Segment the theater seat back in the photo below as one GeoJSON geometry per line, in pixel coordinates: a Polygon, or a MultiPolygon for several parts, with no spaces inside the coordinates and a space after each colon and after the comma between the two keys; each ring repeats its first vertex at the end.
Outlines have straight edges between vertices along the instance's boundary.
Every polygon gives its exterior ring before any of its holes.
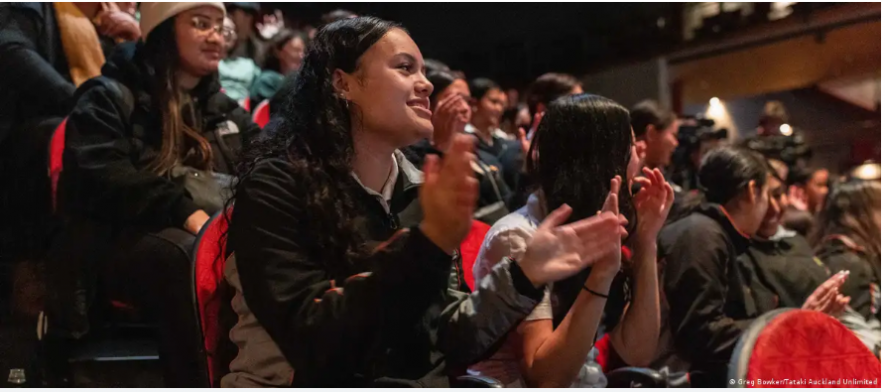
{"type": "Polygon", "coordinates": [[[253,120],[259,127],[264,128],[270,119],[270,115],[269,100],[264,100],[257,106],[253,114],[253,120]]]}
{"type": "Polygon", "coordinates": [[[473,267],[486,235],[491,227],[487,224],[474,220],[467,236],[462,243],[460,247],[464,272],[465,282],[470,289],[474,290],[474,284],[473,267]]]}
{"type": "Polygon", "coordinates": [[[193,270],[194,300],[202,341],[201,347],[205,354],[207,374],[207,385],[216,386],[216,381],[220,378],[219,369],[224,369],[228,365],[220,363],[218,352],[219,339],[226,338],[226,331],[222,331],[220,320],[221,309],[227,299],[224,293],[224,269],[226,258],[226,236],[228,220],[219,212],[206,223],[195,241],[192,264],[193,270]]]}
{"type": "Polygon", "coordinates": [[[730,387],[747,387],[758,388],[781,387],[880,387],[881,370],[879,361],[859,339],[836,319],[822,313],[795,309],[778,309],[762,316],[753,322],[740,339],[732,356],[728,375],[730,387]],[[866,385],[850,382],[845,384],[844,380],[876,380],[876,385],[866,385]],[[824,381],[843,381],[839,384],[817,385],[811,384],[813,380],[824,381]],[[784,380],[803,381],[808,384],[785,383],[784,380]],[[733,385],[730,380],[736,380],[733,385]]]}
{"type": "Polygon", "coordinates": [[[65,138],[67,118],[64,118],[52,134],[49,147],[48,172],[50,183],[52,210],[55,211],[57,204],[57,196],[58,182],[63,169],[63,157],[65,146],[65,138]]]}

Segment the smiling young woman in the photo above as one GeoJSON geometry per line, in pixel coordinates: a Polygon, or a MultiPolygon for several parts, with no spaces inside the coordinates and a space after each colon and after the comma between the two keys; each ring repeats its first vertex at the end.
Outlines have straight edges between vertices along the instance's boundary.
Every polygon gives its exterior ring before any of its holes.
{"type": "Polygon", "coordinates": [[[230,179],[236,152],[257,129],[239,106],[220,92],[216,71],[223,52],[222,21],[225,15],[222,3],[141,3],[143,42],[121,45],[104,66],[102,77],[83,84],[78,91],[79,99],[67,122],[64,171],[60,180],[59,207],[67,222],[51,256],[49,316],[54,322],[49,332],[63,337],[84,335],[89,328],[83,303],[89,304],[96,290],[95,275],[108,293],[133,304],[159,323],[160,351],[167,386],[203,386],[193,309],[189,252],[198,231],[221,205],[212,195],[189,185],[189,178],[196,174],[209,178],[230,179]]]}

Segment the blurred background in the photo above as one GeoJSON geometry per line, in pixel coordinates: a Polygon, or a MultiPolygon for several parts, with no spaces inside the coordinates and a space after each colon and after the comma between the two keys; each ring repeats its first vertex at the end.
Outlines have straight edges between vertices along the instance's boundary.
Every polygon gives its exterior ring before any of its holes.
{"type": "Polygon", "coordinates": [[[771,2],[763,3],[711,2],[704,3],[488,4],[450,3],[443,4],[375,3],[262,3],[262,13],[282,10],[287,26],[307,30],[319,24],[322,15],[339,8],[400,22],[410,31],[425,57],[440,60],[472,77],[489,77],[506,88],[521,91],[536,77],[547,72],[573,73],[583,81],[585,91],[609,97],[628,107],[644,99],[656,99],[682,115],[705,116],[716,121],[715,127],[727,129],[729,138],[736,140],[754,135],[766,102],[780,101],[788,116],[784,132],[801,129],[806,144],[813,152],[810,165],[840,172],[868,160],[880,161],[881,7],[879,3],[815,3],[771,2]]]}

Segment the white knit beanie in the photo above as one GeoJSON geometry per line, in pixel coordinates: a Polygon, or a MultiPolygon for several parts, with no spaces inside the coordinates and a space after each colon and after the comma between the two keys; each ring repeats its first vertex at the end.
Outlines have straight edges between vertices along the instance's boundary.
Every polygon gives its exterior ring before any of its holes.
{"type": "Polygon", "coordinates": [[[140,21],[140,27],[143,40],[147,40],[151,31],[166,20],[175,16],[182,12],[195,8],[203,6],[209,6],[217,8],[226,14],[225,8],[223,2],[143,2],[140,6],[139,11],[141,16],[140,21]]]}

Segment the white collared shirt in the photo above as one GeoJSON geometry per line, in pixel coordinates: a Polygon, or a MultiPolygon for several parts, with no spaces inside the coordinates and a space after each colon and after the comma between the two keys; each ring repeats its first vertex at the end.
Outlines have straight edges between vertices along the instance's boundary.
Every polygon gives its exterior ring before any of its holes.
{"type": "Polygon", "coordinates": [[[391,157],[392,162],[388,176],[388,177],[381,190],[381,194],[365,186],[360,180],[355,172],[351,172],[352,175],[364,190],[371,195],[376,197],[378,199],[382,206],[389,215],[390,211],[390,201],[392,198],[395,186],[398,178],[399,171],[399,167],[395,153],[391,157]]]}

